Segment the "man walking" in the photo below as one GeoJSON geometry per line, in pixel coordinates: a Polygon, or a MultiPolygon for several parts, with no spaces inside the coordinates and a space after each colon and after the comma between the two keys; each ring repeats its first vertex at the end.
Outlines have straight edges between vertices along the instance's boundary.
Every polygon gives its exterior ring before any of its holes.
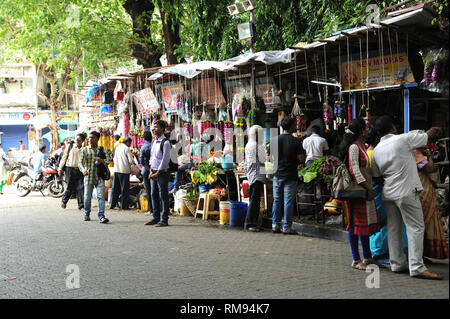
{"type": "Polygon", "coordinates": [[[90,221],[91,203],[92,195],[94,187],[97,189],[98,208],[98,218],[101,223],[108,223],[109,221],[105,216],[105,182],[99,175],[99,165],[105,164],[106,155],[104,153],[102,148],[99,148],[98,143],[101,134],[95,131],[90,133],[89,140],[90,145],[84,148],[81,153],[79,163],[79,168],[84,176],[84,221],[90,221]]]}
{"type": "Polygon", "coordinates": [[[169,171],[169,167],[171,147],[170,141],[164,136],[164,131],[166,127],[166,122],[159,120],[153,125],[153,133],[156,137],[152,144],[151,152],[150,167],[151,191],[153,215],[153,219],[145,225],[156,225],[156,227],[163,227],[168,226],[169,210],[169,193],[168,188],[170,172],[169,171]],[[160,200],[161,198],[163,212],[162,217],[160,214],[160,200]]]}
{"type": "Polygon", "coordinates": [[[133,156],[130,149],[132,142],[131,138],[126,138],[123,143],[116,148],[114,155],[114,176],[112,188],[112,194],[110,204],[110,209],[114,209],[118,203],[119,195],[121,196],[121,210],[128,210],[128,202],[130,183],[130,179],[131,167],[133,164],[133,156]]]}
{"type": "Polygon", "coordinates": [[[262,127],[258,125],[253,125],[249,131],[249,140],[245,148],[245,171],[250,187],[250,195],[248,208],[244,226],[244,229],[253,232],[258,232],[262,230],[258,227],[257,227],[260,210],[261,193],[266,182],[266,176],[260,173],[262,172],[261,166],[263,166],[265,162],[265,152],[263,142],[263,131],[262,127]],[[258,137],[261,139],[258,141],[258,137]]]}
{"type": "Polygon", "coordinates": [[[76,137],[75,141],[72,141],[69,146],[64,152],[59,165],[58,173],[60,177],[63,175],[63,170],[65,169],[67,180],[67,188],[63,195],[62,200],[61,207],[65,209],[67,204],[73,193],[76,193],[78,204],[78,209],[80,210],[84,208],[84,204],[83,175],[80,170],[78,166],[79,161],[81,152],[83,148],[83,143],[85,139],[84,135],[80,133],[76,137]]]}
{"type": "Polygon", "coordinates": [[[408,263],[403,251],[402,236],[402,220],[406,227],[408,242],[409,272],[411,277],[426,279],[443,279],[440,275],[430,271],[426,268],[423,262],[424,219],[419,194],[423,189],[419,176],[413,151],[414,149],[424,147],[431,141],[435,140],[441,132],[440,128],[433,128],[423,134],[397,134],[397,130],[389,116],[383,116],[378,118],[375,125],[381,137],[379,144],[374,149],[371,160],[373,177],[380,184],[384,183],[383,190],[383,198],[387,212],[387,220],[388,242],[391,271],[396,272],[402,272],[408,270],[408,263]]]}
{"type": "Polygon", "coordinates": [[[143,136],[145,143],[141,148],[140,153],[140,163],[142,167],[141,173],[143,177],[144,186],[147,194],[147,198],[149,207],[149,211],[152,211],[151,198],[150,174],[150,165],[149,167],[150,162],[152,142],[152,135],[150,131],[144,131],[143,136]]]}
{"type": "MultiPolygon", "coordinates": [[[[328,143],[326,139],[320,136],[321,128],[315,125],[311,127],[311,135],[304,140],[302,145],[304,150],[306,151],[306,167],[310,166],[314,160],[321,158],[329,150],[328,143]]],[[[312,195],[314,191],[313,188],[314,183],[310,182],[305,184],[305,190],[306,194],[312,195]]],[[[313,196],[306,196],[306,203],[312,203],[314,202],[313,196]]],[[[314,209],[311,205],[310,208],[306,210],[314,214],[314,209]]]]}
{"type": "Polygon", "coordinates": [[[293,214],[295,210],[296,198],[298,183],[298,164],[304,161],[304,151],[299,140],[291,136],[295,129],[295,120],[290,117],[285,117],[281,123],[284,133],[277,137],[278,143],[278,162],[277,169],[274,175],[273,182],[273,189],[274,201],[272,215],[272,231],[275,233],[281,233],[281,218],[284,211],[284,217],[283,234],[297,234],[291,229],[292,225],[293,214]]]}

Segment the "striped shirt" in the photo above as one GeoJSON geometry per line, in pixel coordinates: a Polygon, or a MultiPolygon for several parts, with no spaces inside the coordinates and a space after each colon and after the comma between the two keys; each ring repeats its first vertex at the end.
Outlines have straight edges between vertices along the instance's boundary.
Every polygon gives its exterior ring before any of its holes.
{"type": "Polygon", "coordinates": [[[89,172],[84,178],[84,184],[92,184],[96,185],[100,179],[98,175],[98,167],[96,164],[96,158],[100,157],[100,146],[95,151],[90,145],[82,149],[78,166],[82,173],[89,172]]]}

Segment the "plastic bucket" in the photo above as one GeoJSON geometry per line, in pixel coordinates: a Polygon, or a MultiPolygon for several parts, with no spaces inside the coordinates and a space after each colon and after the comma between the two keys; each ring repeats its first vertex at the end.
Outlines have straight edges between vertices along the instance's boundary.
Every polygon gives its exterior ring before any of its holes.
{"type": "Polygon", "coordinates": [[[228,225],[230,220],[230,206],[231,206],[230,202],[226,201],[222,201],[224,202],[220,202],[219,206],[220,216],[220,224],[223,225],[228,225]]]}
{"type": "Polygon", "coordinates": [[[237,227],[244,227],[245,220],[247,212],[248,204],[244,202],[231,202],[230,205],[230,226],[237,227]]]}

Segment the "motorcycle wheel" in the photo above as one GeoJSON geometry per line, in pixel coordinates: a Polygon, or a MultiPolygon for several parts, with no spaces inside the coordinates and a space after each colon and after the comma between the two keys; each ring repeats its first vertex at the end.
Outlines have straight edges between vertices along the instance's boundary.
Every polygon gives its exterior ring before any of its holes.
{"type": "Polygon", "coordinates": [[[53,180],[48,184],[47,188],[48,192],[51,196],[55,198],[59,198],[63,196],[64,193],[67,186],[64,180],[59,183],[54,180],[53,180]]]}
{"type": "Polygon", "coordinates": [[[24,197],[28,195],[31,191],[33,181],[31,177],[27,175],[26,175],[24,176],[23,176],[16,181],[16,194],[21,197],[24,197]]]}

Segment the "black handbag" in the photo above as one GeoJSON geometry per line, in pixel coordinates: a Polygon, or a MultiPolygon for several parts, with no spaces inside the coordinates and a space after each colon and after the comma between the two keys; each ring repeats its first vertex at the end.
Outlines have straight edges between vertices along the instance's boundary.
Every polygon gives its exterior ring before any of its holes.
{"type": "MultiPolygon", "coordinates": [[[[102,179],[106,181],[111,179],[111,174],[109,169],[107,165],[103,162],[103,163],[98,164],[98,176],[102,179]]],[[[103,147],[100,147],[99,152],[99,157],[103,159],[104,160],[106,159],[106,155],[105,155],[103,147]]]]}
{"type": "Polygon", "coordinates": [[[359,185],[354,181],[349,172],[345,164],[341,164],[336,170],[332,185],[333,197],[338,200],[347,201],[362,200],[366,200],[368,196],[367,189],[359,185]]]}

